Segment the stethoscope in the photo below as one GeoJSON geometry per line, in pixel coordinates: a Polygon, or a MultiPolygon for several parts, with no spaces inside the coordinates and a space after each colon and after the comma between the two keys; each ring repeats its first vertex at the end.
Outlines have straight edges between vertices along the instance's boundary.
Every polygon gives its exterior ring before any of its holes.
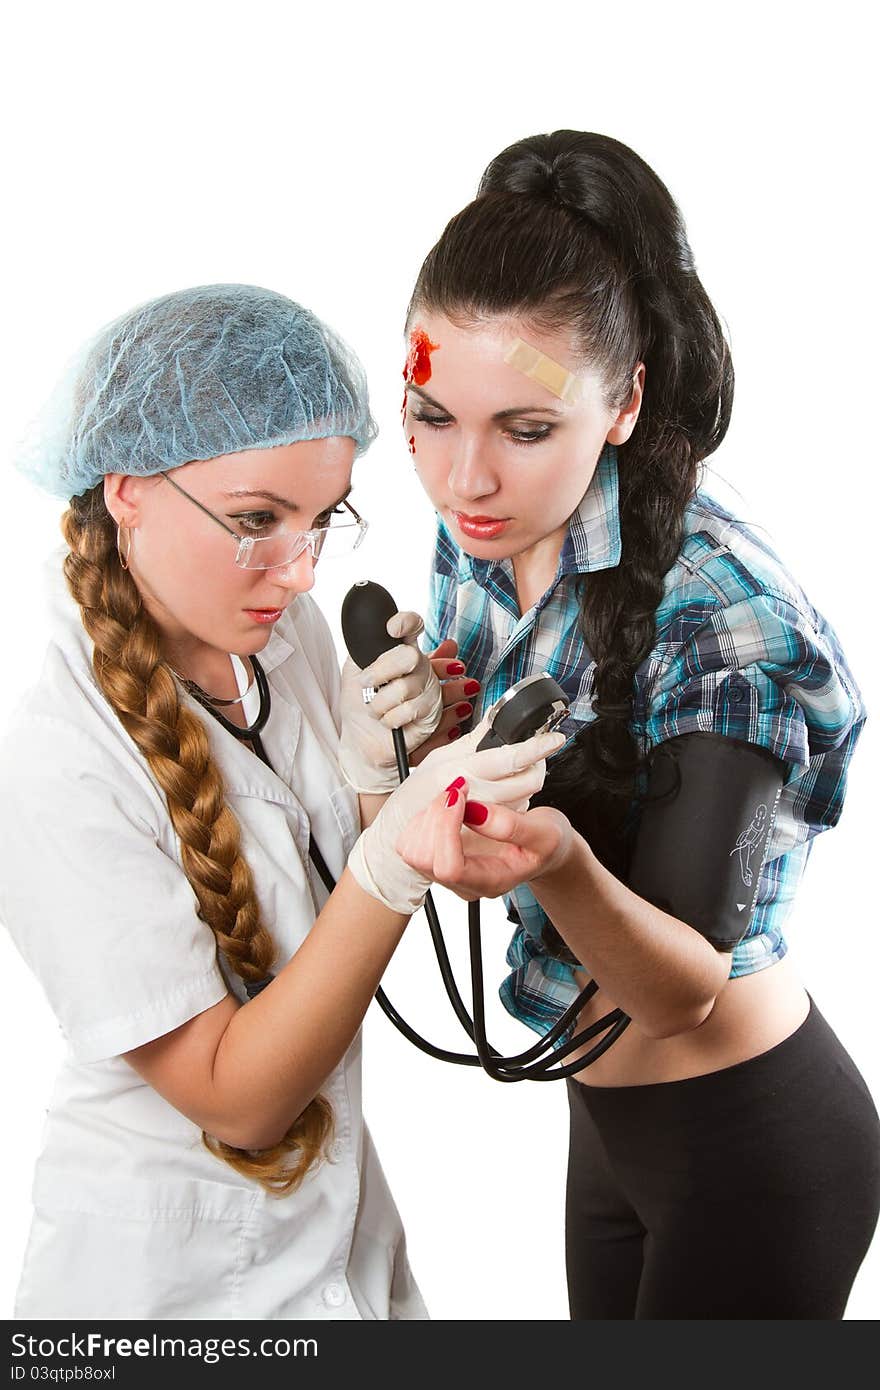
{"type": "MultiPolygon", "coordinates": [[[[505,1057],[487,1040],[479,900],[467,904],[473,1013],[469,1013],[457,985],[432,896],[427,893],[424,908],[441,977],[453,1011],[477,1051],[462,1054],[436,1046],[417,1033],[400,1014],[380,987],[374,997],[385,1015],[408,1041],[425,1053],[446,1063],[482,1068],[492,1078],[501,1082],[560,1080],[576,1074],[597,1060],[619,1038],[632,1020],[617,1007],[557,1047],[599,986],[591,979],[548,1032],[527,1050],[505,1057]],[[577,1060],[565,1064],[564,1058],[598,1038],[594,1045],[577,1060]]],[[[475,751],[518,742],[552,729],[565,717],[569,702],[562,688],[544,671],[517,682],[486,712],[490,727],[475,751]]],[[[351,659],[362,669],[400,641],[387,635],[386,623],[399,609],[386,589],[370,581],[360,581],[349,590],[342,605],[342,634],[351,659]]],[[[239,741],[247,742],[266,765],[273,770],[260,736],[270,713],[270,688],[258,660],[250,656],[260,702],[258,715],[251,726],[243,728],[226,719],[216,707],[203,699],[200,703],[239,741]]],[[[311,834],[308,856],[329,894],[337,885],[311,834]]],[[[398,773],[402,782],[410,773],[403,731],[398,729],[392,732],[398,773]]],[[[271,974],[245,988],[251,999],[275,978],[271,974]]]]}

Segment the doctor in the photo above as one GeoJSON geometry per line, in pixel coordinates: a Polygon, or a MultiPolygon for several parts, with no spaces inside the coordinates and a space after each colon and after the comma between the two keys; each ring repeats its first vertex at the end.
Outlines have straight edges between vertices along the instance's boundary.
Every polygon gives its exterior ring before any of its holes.
{"type": "Polygon", "coordinates": [[[562,737],[475,754],[479,733],[432,752],[398,791],[390,728],[402,726],[410,748],[456,725],[464,687],[452,646],[421,656],[416,614],[396,614],[388,628],[402,642],[362,673],[349,664],[342,683],[327,623],[309,595],[317,559],[358,543],[366,526],[348,499],[353,461],[375,434],[359,363],[312,314],[279,295],[249,286],[210,286],[169,295],[133,311],[102,332],[83,359],[55,430],[28,466],[33,478],[71,501],[62,521],[66,550],[50,567],[52,631],[43,672],[0,744],[0,914],[52,1004],[69,1046],[49,1111],[33,1192],[35,1212],[14,1314],[20,1318],[421,1318],[427,1315],[408,1266],[401,1223],[361,1115],[360,1023],[390,957],[429,886],[394,850],[403,825],[463,775],[483,800],[515,803],[542,785],[545,756],[562,737]],[[361,696],[366,684],[383,687],[369,709],[361,696]]]}

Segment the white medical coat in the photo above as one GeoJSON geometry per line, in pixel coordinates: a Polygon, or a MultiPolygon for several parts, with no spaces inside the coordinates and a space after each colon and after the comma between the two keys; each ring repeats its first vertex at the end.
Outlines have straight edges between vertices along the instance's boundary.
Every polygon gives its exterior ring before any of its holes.
{"type": "MultiPolygon", "coordinates": [[[[16,1318],[388,1319],[428,1317],[408,1265],[401,1223],[361,1113],[360,1035],[322,1088],[336,1115],[334,1153],[290,1197],[274,1198],[205,1150],[199,1129],[144,1082],[119,1055],[183,1024],[231,992],[244,1001],[242,984],[217,957],[214,934],[199,918],[163,793],[97,685],[91,666],[91,644],[61,575],[59,554],[49,568],[52,638],[39,682],[22,703],[0,745],[0,916],[44,988],[70,1047],[51,1100],[33,1190],[34,1216],[15,1308],[16,1318]]],[[[307,869],[309,827],[336,878],[358,833],[357,800],[337,770],[339,667],[329,629],[315,602],[304,593],[293,602],[260,656],[272,693],[272,712],[262,737],[275,773],[199,707],[238,823],[263,915],[283,965],[302,943],[327,892],[307,869]]]]}

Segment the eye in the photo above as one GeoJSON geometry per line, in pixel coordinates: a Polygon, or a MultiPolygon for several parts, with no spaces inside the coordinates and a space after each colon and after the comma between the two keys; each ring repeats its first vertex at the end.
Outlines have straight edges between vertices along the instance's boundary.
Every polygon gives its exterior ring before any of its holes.
{"type": "Polygon", "coordinates": [[[525,429],[508,428],[504,432],[514,444],[527,446],[538,443],[549,438],[555,426],[548,424],[540,425],[535,423],[531,428],[525,429]]]}
{"type": "Polygon", "coordinates": [[[237,522],[245,535],[254,536],[270,530],[277,521],[276,515],[270,511],[258,511],[234,515],[229,519],[237,522]]]}
{"type": "Polygon", "coordinates": [[[452,423],[452,417],[441,414],[428,414],[423,411],[413,411],[413,418],[417,421],[434,428],[442,428],[452,423]]]}
{"type": "Polygon", "coordinates": [[[321,528],[329,525],[333,516],[343,514],[345,510],[342,505],[338,505],[326,509],[321,513],[316,516],[313,524],[315,528],[321,528]]]}

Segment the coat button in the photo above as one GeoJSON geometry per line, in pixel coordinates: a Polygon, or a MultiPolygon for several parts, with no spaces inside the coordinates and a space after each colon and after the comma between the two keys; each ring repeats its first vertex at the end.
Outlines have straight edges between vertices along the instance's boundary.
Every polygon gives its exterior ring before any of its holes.
{"type": "Polygon", "coordinates": [[[322,1296],[325,1303],[328,1307],[341,1307],[346,1301],[346,1290],[340,1284],[330,1284],[323,1289],[322,1296]]]}

